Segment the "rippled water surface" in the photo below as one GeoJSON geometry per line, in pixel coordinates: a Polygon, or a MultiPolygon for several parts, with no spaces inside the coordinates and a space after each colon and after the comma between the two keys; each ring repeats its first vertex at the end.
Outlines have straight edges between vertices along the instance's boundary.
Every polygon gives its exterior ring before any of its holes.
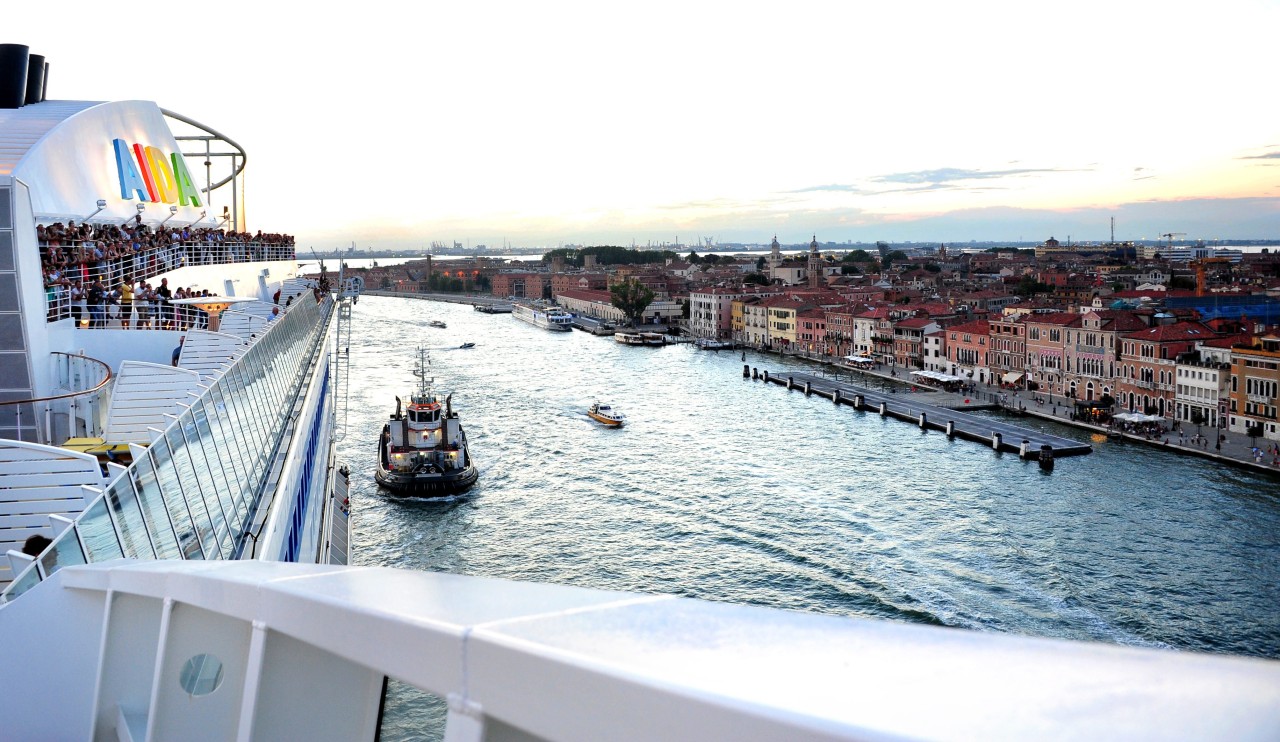
{"type": "MultiPolygon", "coordinates": [[[[475,313],[469,306],[365,296],[355,308],[346,438],[338,446],[353,475],[354,562],[642,592],[658,592],[729,602],[1024,634],[1277,657],[1280,650],[1280,481],[1137,445],[1097,440],[1093,455],[1059,460],[1053,474],[991,449],[762,383],[743,380],[740,353],[699,351],[688,345],[640,349],[582,333],[548,333],[504,315],[475,313]],[[417,345],[429,347],[438,389],[452,392],[482,474],[470,497],[450,503],[399,500],[382,493],[373,482],[374,441],[397,396],[408,393],[417,345]],[[630,424],[606,430],[584,414],[594,398],[621,406],[630,424]],[[427,328],[429,318],[447,321],[447,329],[427,328]]],[[[810,368],[798,361],[749,353],[747,363],[763,369],[810,368]]],[[[1051,423],[1034,423],[1081,440],[1088,434],[1051,423]]]]}

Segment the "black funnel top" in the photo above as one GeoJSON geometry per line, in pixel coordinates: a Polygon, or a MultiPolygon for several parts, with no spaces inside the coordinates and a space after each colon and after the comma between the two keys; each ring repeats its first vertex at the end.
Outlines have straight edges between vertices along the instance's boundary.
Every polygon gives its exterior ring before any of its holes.
{"type": "Polygon", "coordinates": [[[28,60],[28,65],[25,90],[24,105],[28,105],[41,102],[43,98],[46,65],[44,55],[30,54],[28,60]]]}
{"type": "Polygon", "coordinates": [[[29,46],[16,44],[0,44],[0,109],[19,109],[24,103],[26,96],[29,46]]]}

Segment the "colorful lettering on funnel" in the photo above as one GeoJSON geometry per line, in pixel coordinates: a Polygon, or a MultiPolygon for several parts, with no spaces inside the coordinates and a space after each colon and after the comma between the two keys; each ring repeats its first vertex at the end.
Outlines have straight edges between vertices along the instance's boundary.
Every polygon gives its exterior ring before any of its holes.
{"type": "Polygon", "coordinates": [[[182,155],[176,152],[167,157],[157,148],[134,143],[131,148],[123,139],[114,139],[113,143],[119,178],[121,199],[132,200],[136,195],[139,200],[198,207],[202,204],[182,155]]]}

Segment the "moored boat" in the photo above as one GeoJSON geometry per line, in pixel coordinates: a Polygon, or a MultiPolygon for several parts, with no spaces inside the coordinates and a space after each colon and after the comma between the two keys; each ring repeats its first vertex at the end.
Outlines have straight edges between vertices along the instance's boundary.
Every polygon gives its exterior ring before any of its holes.
{"type": "Polygon", "coordinates": [[[707,350],[713,350],[732,349],[734,346],[733,342],[728,340],[722,340],[711,338],[698,338],[695,342],[695,346],[700,349],[707,350]]]}
{"type": "Polygon", "coordinates": [[[626,421],[625,415],[615,407],[608,404],[603,404],[596,402],[591,405],[588,411],[590,417],[608,427],[620,427],[624,425],[626,421]]]}
{"type": "Polygon", "coordinates": [[[408,408],[402,411],[401,400],[397,397],[396,411],[384,425],[379,442],[375,480],[381,485],[399,495],[437,497],[459,494],[470,488],[478,478],[478,471],[470,456],[465,433],[457,413],[452,410],[451,395],[446,396],[442,404],[432,389],[432,380],[427,377],[426,352],[420,349],[418,363],[414,373],[419,383],[418,390],[410,396],[408,408]]]}
{"type": "Polygon", "coordinates": [[[629,332],[616,332],[614,336],[615,341],[622,344],[627,345],[642,346],[647,344],[642,334],[629,332]]]}
{"type": "Polygon", "coordinates": [[[517,303],[513,305],[512,315],[521,320],[547,330],[569,332],[572,328],[573,315],[558,307],[540,302],[534,303],[517,303]]]}

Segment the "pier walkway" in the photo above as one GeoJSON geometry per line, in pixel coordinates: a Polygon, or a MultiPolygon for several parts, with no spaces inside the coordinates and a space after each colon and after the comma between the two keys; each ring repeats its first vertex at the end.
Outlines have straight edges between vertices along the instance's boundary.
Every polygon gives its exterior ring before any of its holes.
{"type": "MultiPolygon", "coordinates": [[[[781,375],[772,375],[767,371],[752,369],[749,376],[811,395],[815,394],[855,408],[910,422],[924,429],[941,430],[951,436],[984,443],[997,450],[1015,452],[1024,458],[1038,457],[1043,449],[1051,451],[1053,457],[1084,455],[1092,452],[1092,446],[1074,440],[1026,428],[998,418],[981,417],[952,407],[929,403],[930,393],[899,393],[870,390],[832,379],[799,372],[788,371],[781,375]]],[[[744,376],[749,374],[744,367],[744,376]]]]}

